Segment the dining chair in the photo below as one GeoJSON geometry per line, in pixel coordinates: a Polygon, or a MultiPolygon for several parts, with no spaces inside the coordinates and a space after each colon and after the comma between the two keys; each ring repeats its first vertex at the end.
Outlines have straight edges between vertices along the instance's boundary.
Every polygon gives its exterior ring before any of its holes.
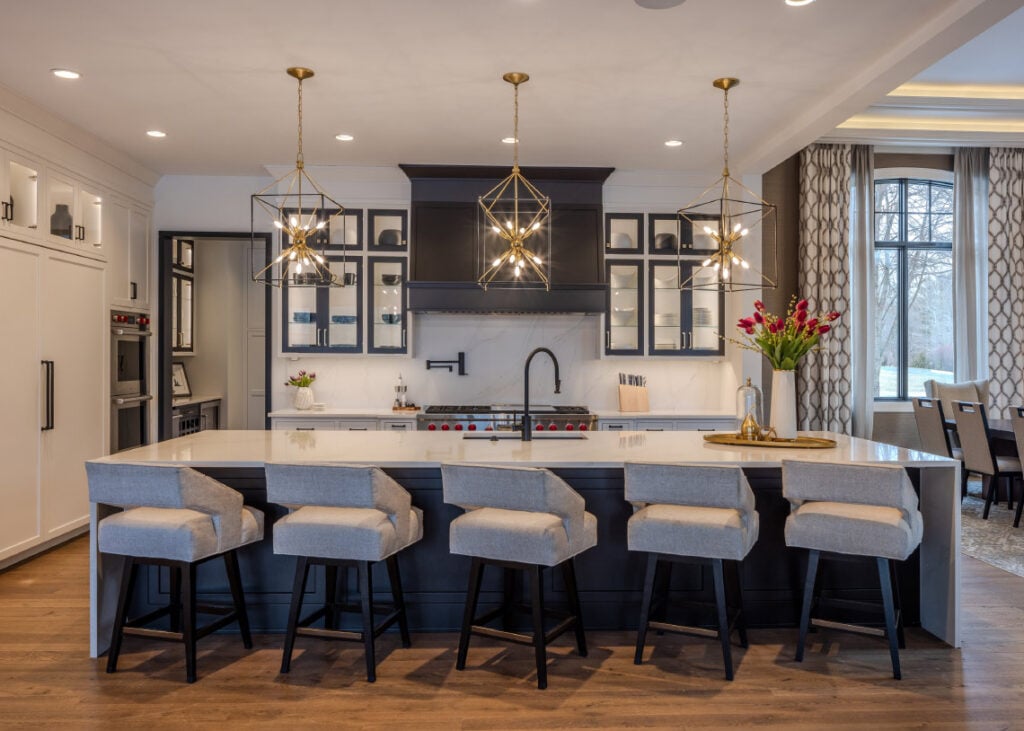
{"type": "MultiPolygon", "coordinates": [[[[1020,455],[1024,454],[1024,421],[1024,406],[1011,407],[1010,414],[1010,419],[1015,439],[1019,461],[1020,455]]],[[[1019,526],[1024,508],[1024,494],[1017,505],[1013,526],[1016,528],[1019,526]]]]}
{"type": "Polygon", "coordinates": [[[982,491],[985,496],[985,504],[982,518],[987,519],[993,502],[997,494],[1000,478],[1007,479],[1007,496],[1012,500],[1013,482],[1022,478],[1021,461],[1016,457],[993,455],[985,405],[981,403],[955,401],[954,406],[954,414],[966,469],[982,477],[982,491]]]}
{"type": "MultiPolygon", "coordinates": [[[[921,449],[926,452],[955,459],[963,463],[963,452],[960,447],[954,446],[945,421],[944,409],[941,401],[935,398],[916,398],[912,400],[921,449]]],[[[967,486],[968,472],[965,466],[961,464],[961,499],[967,495],[967,486]]]]}

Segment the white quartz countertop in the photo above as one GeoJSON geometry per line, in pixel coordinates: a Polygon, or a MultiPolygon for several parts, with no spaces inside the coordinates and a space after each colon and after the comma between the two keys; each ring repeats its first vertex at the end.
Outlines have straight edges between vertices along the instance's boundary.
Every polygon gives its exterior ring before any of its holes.
{"type": "Polygon", "coordinates": [[[703,418],[716,419],[735,419],[736,415],[734,411],[706,410],[675,410],[655,409],[647,412],[625,412],[617,410],[595,410],[591,412],[601,418],[632,419],[699,419],[703,418]]]}
{"type": "Polygon", "coordinates": [[[956,467],[954,460],[890,445],[822,432],[808,432],[804,434],[834,438],[839,443],[834,449],[802,449],[712,445],[705,442],[701,432],[589,432],[586,439],[536,439],[528,443],[515,439],[492,441],[485,439],[464,439],[462,434],[421,431],[401,432],[209,430],[99,458],[106,462],[158,462],[210,467],[258,467],[269,461],[288,462],[317,461],[375,465],[384,467],[435,468],[442,463],[470,463],[541,466],[559,468],[621,468],[626,461],[666,462],[700,464],[736,464],[748,467],[778,467],[784,459],[845,463],[885,463],[904,466],[956,467]]]}
{"type": "Polygon", "coordinates": [[[386,418],[413,419],[422,411],[395,411],[390,408],[375,409],[366,407],[360,408],[346,408],[326,407],[321,410],[309,409],[305,410],[291,409],[279,409],[269,412],[268,417],[273,418],[277,417],[284,418],[386,418]]]}

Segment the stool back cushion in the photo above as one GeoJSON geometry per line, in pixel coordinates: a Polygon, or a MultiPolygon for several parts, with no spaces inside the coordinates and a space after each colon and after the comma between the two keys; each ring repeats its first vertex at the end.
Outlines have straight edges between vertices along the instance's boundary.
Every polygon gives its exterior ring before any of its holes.
{"type": "Polygon", "coordinates": [[[913,405],[916,425],[919,437],[920,447],[923,451],[942,456],[951,457],[951,452],[949,439],[944,420],[944,410],[940,400],[925,398],[914,398],[913,405]]]}
{"type": "Polygon", "coordinates": [[[754,510],[754,496],[742,469],[738,467],[641,463],[625,463],[625,498],[633,504],[669,504],[687,506],[735,509],[747,515],[754,510]]]}
{"type": "Polygon", "coordinates": [[[837,464],[783,460],[783,494],[795,507],[807,502],[823,502],[846,503],[897,508],[908,522],[917,511],[918,499],[908,475],[902,467],[877,465],[837,464]]]}
{"type": "Polygon", "coordinates": [[[992,453],[985,406],[981,403],[955,401],[953,405],[953,412],[957,426],[957,432],[963,454],[965,468],[969,471],[985,475],[994,475],[996,471],[996,463],[992,453]]]}
{"type": "Polygon", "coordinates": [[[377,467],[362,465],[346,465],[314,463],[288,464],[267,462],[265,468],[268,500],[294,509],[305,505],[375,509],[385,513],[394,526],[397,536],[408,536],[410,528],[411,496],[405,489],[377,467]]]}
{"type": "Polygon", "coordinates": [[[442,464],[444,503],[453,504],[468,510],[485,507],[553,514],[561,517],[570,540],[583,531],[585,500],[563,481],[548,470],[539,468],[517,468],[464,464],[442,464]]]}
{"type": "Polygon", "coordinates": [[[243,500],[240,493],[213,479],[190,468],[176,465],[86,462],[90,502],[108,504],[124,508],[143,507],[193,510],[210,515],[216,532],[218,550],[228,550],[243,542],[243,500]]]}

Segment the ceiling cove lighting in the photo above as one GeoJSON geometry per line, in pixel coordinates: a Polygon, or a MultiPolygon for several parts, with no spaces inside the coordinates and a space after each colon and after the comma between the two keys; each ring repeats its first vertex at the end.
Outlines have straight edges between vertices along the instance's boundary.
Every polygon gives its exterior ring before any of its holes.
{"type": "Polygon", "coordinates": [[[785,0],[786,5],[794,7],[798,7],[805,6],[811,4],[815,0],[785,0]]]}
{"type": "Polygon", "coordinates": [[[58,68],[54,68],[50,70],[53,75],[58,78],[70,80],[75,80],[81,78],[81,74],[73,70],[58,68]]]}
{"type": "MultiPolygon", "coordinates": [[[[703,260],[700,267],[693,267],[691,276],[681,281],[680,289],[695,290],[719,290],[734,291],[772,289],[776,287],[776,265],[775,206],[765,201],[729,174],[729,90],[740,84],[736,78],[720,78],[713,81],[713,86],[723,91],[723,174],[694,201],[678,211],[681,227],[689,229],[694,241],[702,237],[710,240],[715,252],[703,260]],[[741,243],[757,225],[762,227],[762,262],[770,265],[767,275],[757,270],[740,252],[741,243]]],[[[680,254],[686,253],[679,247],[680,254]]]]}
{"type": "Polygon", "coordinates": [[[477,281],[484,290],[491,286],[550,289],[549,269],[550,263],[550,237],[549,232],[550,198],[541,193],[522,173],[519,164],[518,100],[519,86],[529,80],[529,75],[519,72],[510,72],[503,75],[503,80],[514,86],[513,125],[513,165],[511,174],[478,199],[478,243],[482,273],[477,281]]]}
{"type": "Polygon", "coordinates": [[[155,138],[164,138],[167,136],[166,132],[159,130],[154,129],[153,130],[149,130],[145,133],[150,137],[155,138]]]}
{"type": "MultiPolygon", "coordinates": [[[[287,73],[298,81],[297,123],[297,151],[295,168],[277,179],[251,197],[251,247],[253,280],[271,286],[280,286],[286,282],[290,286],[344,286],[344,280],[331,272],[323,252],[328,241],[331,221],[343,212],[343,207],[324,192],[306,171],[303,155],[302,81],[314,76],[314,71],[301,67],[287,68],[287,73]],[[259,259],[260,250],[256,246],[257,234],[267,228],[265,218],[269,215],[269,225],[281,234],[280,254],[267,264],[271,252],[267,252],[259,259]]],[[[343,257],[339,265],[344,269],[343,257]]]]}

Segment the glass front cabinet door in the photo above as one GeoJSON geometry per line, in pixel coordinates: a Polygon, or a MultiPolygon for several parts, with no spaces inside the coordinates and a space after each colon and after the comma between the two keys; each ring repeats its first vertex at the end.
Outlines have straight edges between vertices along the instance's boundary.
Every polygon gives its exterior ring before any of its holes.
{"type": "Polygon", "coordinates": [[[407,352],[407,325],[406,292],[407,262],[406,258],[384,257],[369,257],[368,261],[370,286],[369,301],[370,319],[368,353],[388,353],[403,354],[407,352]]]}
{"type": "Polygon", "coordinates": [[[290,275],[282,288],[282,348],[284,352],[314,352],[325,353],[348,352],[359,353],[362,349],[362,332],[361,259],[327,257],[327,265],[338,279],[338,285],[329,286],[306,275],[290,275]]]}
{"type": "Polygon", "coordinates": [[[649,288],[650,300],[648,353],[652,355],[724,355],[724,343],[722,325],[724,314],[724,293],[715,286],[714,271],[702,267],[699,262],[653,262],[649,263],[649,288]],[[694,286],[709,286],[708,290],[690,290],[691,276],[694,286]],[[680,290],[680,282],[688,288],[680,290]]]}
{"type": "Polygon", "coordinates": [[[639,260],[616,259],[606,261],[606,276],[609,284],[605,317],[605,353],[609,355],[641,355],[643,351],[642,326],[644,309],[642,280],[643,262],[639,260]]]}
{"type": "Polygon", "coordinates": [[[0,186],[0,209],[2,220],[11,226],[34,231],[38,229],[39,207],[39,166],[26,160],[19,160],[8,157],[4,162],[6,176],[0,177],[5,179],[6,187],[0,186]]]}
{"type": "Polygon", "coordinates": [[[176,354],[189,354],[194,353],[194,281],[193,276],[172,272],[172,352],[176,354]]]}

